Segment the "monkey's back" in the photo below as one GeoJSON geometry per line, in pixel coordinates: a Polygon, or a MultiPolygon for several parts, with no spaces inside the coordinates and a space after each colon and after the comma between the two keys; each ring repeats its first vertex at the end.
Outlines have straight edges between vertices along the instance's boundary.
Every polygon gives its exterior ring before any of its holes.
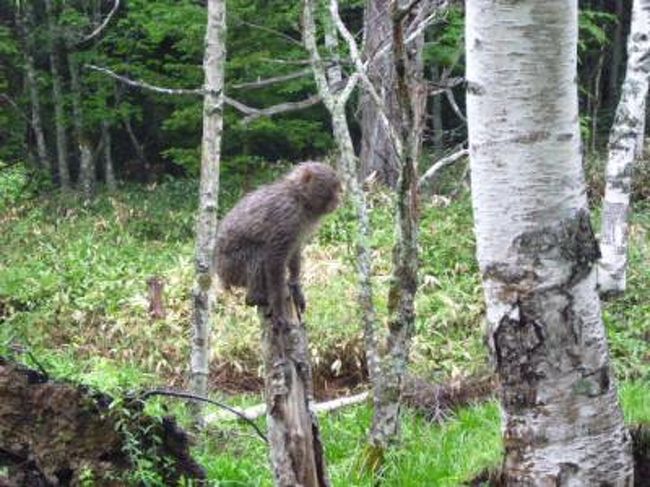
{"type": "Polygon", "coordinates": [[[260,260],[268,257],[269,253],[287,246],[291,246],[298,241],[297,230],[301,228],[300,222],[302,218],[301,206],[285,180],[268,185],[263,186],[243,197],[226,215],[221,222],[218,229],[215,255],[217,272],[226,286],[246,286],[246,268],[260,265],[260,260]]]}

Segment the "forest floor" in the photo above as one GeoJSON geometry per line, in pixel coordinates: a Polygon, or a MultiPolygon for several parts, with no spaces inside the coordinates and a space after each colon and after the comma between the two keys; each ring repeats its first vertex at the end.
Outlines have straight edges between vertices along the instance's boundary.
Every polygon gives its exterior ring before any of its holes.
{"type": "MultiPolygon", "coordinates": [[[[30,197],[0,190],[0,355],[13,356],[33,366],[29,353],[53,376],[75,380],[116,396],[135,389],[184,386],[189,353],[190,289],[193,275],[194,223],[197,189],[195,181],[175,180],[151,186],[126,186],[113,195],[102,194],[86,206],[74,197],[56,194],[30,197]],[[156,321],[149,317],[146,281],[154,275],[163,278],[165,317],[156,321]]],[[[411,357],[411,372],[433,383],[454,382],[489,370],[482,340],[483,301],[474,253],[471,206],[466,192],[451,201],[424,201],[421,228],[421,283],[416,304],[417,322],[411,357]]],[[[354,303],[356,291],[352,239],[354,213],[346,206],[325,220],[320,231],[305,253],[304,280],[308,304],[307,323],[319,399],[348,394],[366,386],[362,334],[354,303]]],[[[412,409],[406,411],[401,445],[389,456],[384,474],[388,485],[458,485],[497,463],[501,454],[498,405],[490,399],[459,410],[443,423],[432,423],[412,409]]],[[[629,423],[650,423],[650,203],[637,201],[632,216],[629,287],[624,297],[604,304],[604,317],[626,417],[629,423]]],[[[214,347],[210,380],[215,398],[237,405],[260,403],[260,331],[255,311],[244,306],[242,294],[220,294],[212,338],[214,347]]],[[[264,444],[254,439],[246,426],[231,422],[212,426],[199,439],[194,451],[216,484],[233,486],[271,485],[264,444]]],[[[321,416],[324,443],[334,485],[371,485],[371,480],[358,477],[356,472],[372,410],[364,404],[321,416]]],[[[373,283],[380,318],[384,321],[393,231],[391,194],[373,190],[370,200],[372,208],[373,283]]],[[[169,399],[151,400],[148,410],[159,415],[167,408],[187,420],[186,406],[169,399]]],[[[228,208],[240,194],[223,193],[221,206],[228,208]]],[[[255,184],[254,180],[223,187],[247,187],[255,184]]],[[[11,187],[28,184],[17,175],[11,187]]]]}

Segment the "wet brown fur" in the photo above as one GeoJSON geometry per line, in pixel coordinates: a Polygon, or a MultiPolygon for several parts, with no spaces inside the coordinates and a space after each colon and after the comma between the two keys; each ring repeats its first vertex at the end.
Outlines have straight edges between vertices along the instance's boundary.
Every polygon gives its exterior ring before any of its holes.
{"type": "Polygon", "coordinates": [[[321,163],[307,162],[299,165],[286,175],[271,184],[263,186],[243,197],[223,219],[218,230],[215,257],[216,270],[225,288],[233,287],[243,287],[247,289],[246,301],[247,305],[268,306],[272,316],[279,318],[288,316],[285,305],[290,292],[299,310],[304,312],[305,302],[300,286],[301,251],[306,238],[313,232],[322,216],[334,210],[339,202],[341,186],[339,178],[331,167],[321,163]],[[289,271],[289,280],[287,281],[287,267],[289,271]]]}

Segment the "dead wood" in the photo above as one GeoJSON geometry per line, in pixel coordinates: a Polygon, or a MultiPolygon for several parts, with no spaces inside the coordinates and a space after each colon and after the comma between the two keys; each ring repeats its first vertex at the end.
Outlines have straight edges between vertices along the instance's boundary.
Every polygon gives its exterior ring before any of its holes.
{"type": "Polygon", "coordinates": [[[170,416],[160,421],[142,413],[143,401],[127,400],[120,408],[110,408],[113,398],[76,384],[51,381],[39,371],[30,369],[0,357],[0,467],[6,467],[7,477],[0,477],[0,485],[21,486],[80,485],[81,479],[93,478],[93,485],[124,485],[129,474],[134,468],[135,454],[151,463],[151,468],[161,475],[165,485],[175,485],[182,477],[204,479],[205,473],[189,454],[189,438],[170,416]]]}
{"type": "Polygon", "coordinates": [[[421,413],[429,420],[439,422],[446,420],[453,411],[476,402],[481,402],[494,393],[497,387],[496,378],[491,375],[468,377],[439,384],[433,383],[419,377],[411,375],[406,375],[403,382],[402,398],[405,405],[421,413]]]}

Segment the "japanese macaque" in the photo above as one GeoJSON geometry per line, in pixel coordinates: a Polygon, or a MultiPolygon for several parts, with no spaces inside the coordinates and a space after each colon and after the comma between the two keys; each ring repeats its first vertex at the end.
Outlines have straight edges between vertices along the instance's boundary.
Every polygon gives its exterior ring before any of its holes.
{"type": "Polygon", "coordinates": [[[273,320],[286,322],[288,315],[287,302],[290,295],[300,313],[304,312],[305,300],[300,283],[301,253],[305,241],[316,228],[321,217],[335,209],[340,202],[341,184],[335,171],[327,165],[315,162],[306,162],[297,166],[285,176],[244,196],[222,220],[218,230],[215,257],[216,270],[225,288],[242,287],[247,288],[246,305],[266,307],[273,320]]]}

